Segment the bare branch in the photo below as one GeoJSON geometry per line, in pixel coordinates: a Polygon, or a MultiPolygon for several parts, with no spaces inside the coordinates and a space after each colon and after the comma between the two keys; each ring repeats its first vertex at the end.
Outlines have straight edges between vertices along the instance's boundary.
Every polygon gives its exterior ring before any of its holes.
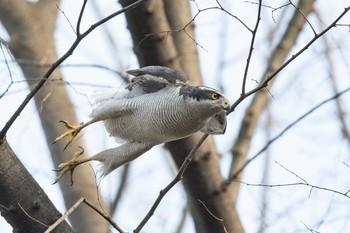
{"type": "Polygon", "coordinates": [[[59,224],[79,207],[81,203],[84,203],[95,211],[99,214],[113,226],[118,232],[123,233],[125,232],[110,218],[110,217],[105,214],[86,199],[82,197],[69,209],[53,224],[45,231],[45,233],[49,233],[53,231],[59,224]]]}
{"type": "Polygon", "coordinates": [[[60,5],[56,5],[57,9],[61,12],[70,26],[73,31],[76,36],[77,34],[77,33],[74,28],[72,24],[65,13],[59,6],[60,5]]]}
{"type": "MultiPolygon", "coordinates": [[[[272,18],[275,23],[276,21],[274,16],[274,12],[281,9],[286,7],[290,5],[292,3],[289,1],[290,2],[277,7],[273,7],[269,5],[265,4],[261,4],[261,6],[272,10],[271,13],[272,18]]],[[[261,3],[258,3],[250,1],[244,1],[247,3],[259,5],[261,3]]]]}
{"type": "Polygon", "coordinates": [[[20,204],[21,203],[17,203],[20,208],[25,214],[27,216],[34,221],[40,224],[41,225],[46,226],[44,227],[48,227],[48,225],[47,225],[31,216],[30,216],[20,204]]]}
{"type": "MultiPolygon", "coordinates": [[[[0,94],[0,99],[8,92],[13,83],[14,83],[12,74],[11,70],[9,66],[9,63],[6,57],[6,55],[3,47],[5,44],[8,53],[11,57],[10,49],[9,51],[8,46],[6,42],[4,44],[1,40],[0,43],[1,41],[0,45],[1,51],[4,58],[4,61],[6,65],[6,67],[8,71],[10,79],[10,83],[7,87],[4,92],[0,94]]],[[[0,39],[2,40],[1,37],[0,39]]]]}
{"type": "Polygon", "coordinates": [[[228,11],[220,4],[219,0],[216,0],[216,1],[219,6],[219,8],[218,9],[224,12],[235,19],[241,24],[249,31],[252,32],[252,30],[239,18],[228,11]]]}
{"type": "Polygon", "coordinates": [[[199,199],[197,200],[202,204],[206,211],[207,212],[215,219],[220,222],[222,223],[223,227],[225,233],[228,233],[225,226],[224,221],[223,219],[219,218],[212,213],[205,204],[204,202],[199,199]]]}
{"type": "Polygon", "coordinates": [[[82,198],[79,200],[69,209],[58,219],[57,220],[57,221],[48,228],[44,233],[49,233],[53,231],[60,223],[64,221],[64,219],[68,217],[72,212],[74,212],[75,209],[79,207],[78,206],[84,201],[84,198],[82,198]]]}
{"type": "Polygon", "coordinates": [[[266,78],[259,86],[246,93],[246,94],[241,96],[232,104],[230,112],[234,111],[237,106],[247,97],[268,86],[268,83],[280,72],[289,64],[293,61],[304,52],[316,41],[331,29],[336,26],[337,22],[342,18],[343,18],[346,13],[350,10],[350,6],[349,6],[344,9],[344,10],[328,27],[319,33],[315,35],[315,37],[311,40],[293,55],[279,67],[279,68],[269,75],[266,78]]]}
{"type": "Polygon", "coordinates": [[[298,175],[294,172],[288,169],[284,166],[275,160],[276,165],[277,164],[285,170],[295,176],[299,179],[301,180],[306,184],[308,184],[308,182],[300,176],[298,175]]]}
{"type": "Polygon", "coordinates": [[[98,213],[106,220],[117,230],[121,233],[125,233],[124,232],[110,217],[105,214],[91,203],[91,202],[84,198],[83,202],[93,209],[98,213]]]}
{"type": "Polygon", "coordinates": [[[303,13],[301,9],[294,4],[291,0],[289,0],[289,2],[295,9],[299,11],[299,13],[303,16],[304,20],[305,20],[312,30],[314,34],[314,36],[317,36],[317,34],[311,23],[308,21],[307,16],[303,13]]]}
{"type": "Polygon", "coordinates": [[[320,233],[322,232],[316,231],[314,230],[309,227],[303,222],[302,223],[305,227],[306,229],[312,233],[320,233]]]}
{"type": "Polygon", "coordinates": [[[304,186],[309,187],[313,189],[316,189],[333,193],[343,196],[349,199],[350,199],[350,197],[347,192],[343,192],[325,187],[320,186],[311,184],[309,184],[302,182],[289,183],[277,184],[264,184],[258,183],[260,184],[253,183],[243,182],[245,181],[233,180],[236,182],[240,182],[238,183],[244,184],[248,186],[275,188],[285,187],[298,186],[304,186]]]}
{"type": "Polygon", "coordinates": [[[87,0],[84,0],[83,4],[81,8],[81,11],[80,11],[76,27],[76,33],[78,37],[81,35],[80,31],[81,21],[83,16],[83,12],[84,13],[87,2],[87,0]]]}
{"type": "Polygon", "coordinates": [[[252,32],[252,36],[249,50],[248,55],[248,57],[246,61],[246,65],[243,78],[241,95],[245,95],[246,91],[245,92],[246,85],[246,81],[248,74],[249,67],[251,58],[254,48],[255,39],[261,18],[261,14],[262,0],[259,0],[259,4],[258,9],[257,18],[256,22],[255,27],[251,32],[252,32]]]}
{"type": "MultiPolygon", "coordinates": [[[[242,20],[228,11],[222,6],[218,0],[215,2],[219,5],[217,6],[213,6],[201,9],[198,5],[196,1],[193,1],[197,7],[197,11],[190,21],[187,22],[182,28],[171,30],[161,31],[149,34],[146,34],[144,38],[140,40],[137,46],[139,46],[146,40],[150,37],[160,34],[165,34],[167,35],[173,33],[179,33],[182,31],[198,46],[202,49],[206,51],[207,51],[204,46],[197,42],[187,31],[187,27],[192,24],[201,13],[206,11],[215,10],[219,10],[224,12],[228,15],[234,18],[248,30],[248,31],[253,32],[253,30],[248,27],[242,20]]],[[[259,17],[260,15],[260,9],[259,11],[259,17]]]]}

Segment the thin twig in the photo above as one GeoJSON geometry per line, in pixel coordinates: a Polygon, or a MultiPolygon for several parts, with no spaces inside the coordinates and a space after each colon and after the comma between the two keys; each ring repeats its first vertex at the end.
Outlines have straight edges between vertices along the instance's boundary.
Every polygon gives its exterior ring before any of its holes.
{"type": "Polygon", "coordinates": [[[106,220],[117,230],[121,233],[125,233],[124,232],[110,217],[105,214],[100,210],[96,207],[90,202],[86,199],[84,198],[83,202],[93,209],[98,213],[106,220]]]}
{"type": "Polygon", "coordinates": [[[301,186],[305,186],[313,188],[311,189],[316,189],[334,193],[345,197],[350,199],[350,196],[346,193],[332,189],[324,187],[311,184],[309,184],[302,182],[287,183],[279,184],[265,184],[257,183],[259,184],[254,183],[250,183],[238,180],[234,180],[232,181],[238,182],[245,185],[254,187],[260,187],[277,188],[282,187],[301,186]]]}
{"type": "Polygon", "coordinates": [[[65,13],[59,6],[60,5],[56,4],[56,8],[61,12],[70,26],[75,35],[77,35],[77,33],[74,28],[72,24],[65,13]]]}
{"type": "Polygon", "coordinates": [[[5,60],[6,67],[9,73],[10,80],[10,84],[9,84],[4,92],[0,94],[0,99],[8,92],[10,88],[14,81],[13,82],[13,78],[11,70],[9,66],[9,63],[6,57],[5,52],[3,46],[3,44],[5,45],[9,54],[11,55],[10,51],[9,50],[8,45],[7,43],[0,43],[0,46],[2,54],[5,60]]]}
{"type": "Polygon", "coordinates": [[[202,12],[214,10],[219,10],[224,12],[230,16],[234,18],[242,24],[248,31],[253,32],[245,23],[236,16],[231,13],[224,8],[220,3],[218,0],[216,0],[218,6],[213,6],[201,9],[199,7],[195,1],[194,0],[195,5],[196,3],[197,11],[189,22],[186,23],[182,28],[178,29],[161,31],[153,33],[147,34],[145,36],[142,40],[140,40],[136,47],[138,47],[145,41],[150,37],[155,35],[164,34],[168,35],[172,33],[179,33],[182,31],[194,42],[196,46],[198,46],[202,49],[207,52],[207,50],[190,35],[186,30],[188,26],[192,24],[195,20],[202,12]]]}
{"type": "Polygon", "coordinates": [[[42,225],[46,227],[48,227],[48,225],[47,225],[31,216],[30,216],[20,204],[21,203],[17,203],[18,205],[25,214],[27,216],[34,221],[40,224],[41,225],[42,225]]]}
{"type": "Polygon", "coordinates": [[[204,202],[199,199],[198,200],[197,198],[198,202],[200,202],[207,212],[215,219],[221,222],[225,221],[224,220],[214,215],[208,208],[205,204],[204,202]]]}
{"type": "Polygon", "coordinates": [[[235,110],[235,109],[244,99],[262,89],[268,86],[268,83],[280,72],[288,65],[304,52],[316,41],[327,32],[331,29],[336,26],[337,22],[350,10],[350,6],[347,7],[343,9],[345,10],[328,26],[328,27],[319,33],[315,35],[313,39],[312,39],[298,51],[293,55],[286,61],[277,69],[269,75],[266,78],[260,85],[248,92],[243,95],[240,96],[232,105],[230,110],[228,114],[235,110]]]}
{"type": "Polygon", "coordinates": [[[220,10],[224,12],[235,19],[241,24],[249,31],[252,32],[252,31],[240,18],[235,15],[234,15],[225,9],[218,0],[216,0],[217,5],[218,3],[219,9],[220,10]]]}
{"type": "MultiPolygon", "coordinates": [[[[273,21],[276,23],[275,17],[274,16],[274,12],[281,9],[286,7],[292,3],[289,2],[277,7],[273,7],[269,5],[265,4],[261,4],[261,6],[272,10],[271,13],[273,21]]],[[[260,3],[258,3],[251,1],[244,1],[247,3],[258,5],[260,3]]]]}
{"type": "Polygon", "coordinates": [[[251,30],[252,36],[250,46],[247,59],[246,61],[246,65],[243,78],[241,95],[245,95],[246,82],[251,59],[252,54],[254,49],[254,45],[257,32],[261,18],[261,12],[262,4],[262,0],[259,0],[258,12],[256,22],[255,27],[252,32],[251,30]]]}
{"type": "Polygon", "coordinates": [[[110,217],[105,214],[85,198],[82,197],[69,209],[53,224],[43,233],[49,233],[53,231],[59,224],[63,222],[65,218],[66,218],[78,208],[81,203],[84,203],[95,211],[100,215],[107,221],[117,230],[121,233],[125,233],[124,232],[110,217]]]}
{"type": "Polygon", "coordinates": [[[312,30],[314,34],[314,36],[317,36],[317,34],[311,23],[309,21],[306,16],[301,10],[301,9],[294,4],[293,3],[291,0],[289,0],[289,4],[291,4],[297,11],[298,9],[298,11],[303,17],[306,22],[312,30]]]}
{"type": "Polygon", "coordinates": [[[295,176],[299,179],[303,181],[305,184],[309,184],[305,179],[298,175],[294,172],[284,166],[275,160],[276,165],[277,164],[285,170],[295,176]]]}
{"type": "Polygon", "coordinates": [[[83,13],[85,9],[87,2],[87,0],[84,0],[80,13],[78,19],[76,27],[77,36],[79,37],[81,35],[80,30],[81,22],[83,15],[83,13]]]}
{"type": "Polygon", "coordinates": [[[214,215],[208,208],[205,204],[204,202],[199,199],[198,200],[203,206],[208,213],[215,219],[220,222],[221,222],[222,226],[223,224],[223,229],[225,233],[228,233],[224,223],[224,220],[214,215]]]}
{"type": "Polygon", "coordinates": [[[60,218],[56,220],[56,222],[51,225],[44,233],[49,233],[53,231],[58,225],[64,221],[64,219],[68,217],[71,213],[75,211],[75,209],[77,209],[80,204],[84,201],[84,198],[80,198],[77,202],[64,213],[60,218]]]}

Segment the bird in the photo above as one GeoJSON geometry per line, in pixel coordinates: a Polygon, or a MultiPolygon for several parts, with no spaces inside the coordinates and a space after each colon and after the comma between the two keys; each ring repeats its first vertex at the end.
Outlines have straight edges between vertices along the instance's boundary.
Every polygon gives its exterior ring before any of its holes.
{"type": "Polygon", "coordinates": [[[104,177],[119,167],[139,157],[156,145],[184,138],[198,131],[209,134],[224,134],[227,124],[226,115],[230,108],[230,102],[221,92],[213,88],[202,85],[196,86],[190,84],[187,74],[182,71],[162,66],[148,66],[137,69],[126,71],[127,74],[134,76],[124,89],[120,88],[106,88],[95,91],[91,97],[92,112],[90,116],[91,120],[75,126],[66,121],[61,121],[67,129],[63,134],[56,138],[55,143],[66,137],[69,137],[66,147],[72,142],[82,129],[96,122],[103,121],[105,128],[109,134],[122,144],[118,147],[107,149],[88,158],[80,159],[79,157],[83,152],[83,148],[74,154],[72,159],[59,165],[56,171],[60,172],[54,183],[58,182],[65,174],[70,173],[71,185],[73,184],[73,172],[78,165],[94,160],[102,163],[102,176],[104,177]]]}

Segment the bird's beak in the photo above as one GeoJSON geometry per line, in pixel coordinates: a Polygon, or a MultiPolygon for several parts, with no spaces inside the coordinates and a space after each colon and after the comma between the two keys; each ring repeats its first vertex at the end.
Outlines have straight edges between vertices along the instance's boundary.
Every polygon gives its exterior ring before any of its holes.
{"type": "Polygon", "coordinates": [[[225,109],[223,110],[230,111],[230,103],[227,99],[223,100],[222,105],[222,107],[225,109]]]}

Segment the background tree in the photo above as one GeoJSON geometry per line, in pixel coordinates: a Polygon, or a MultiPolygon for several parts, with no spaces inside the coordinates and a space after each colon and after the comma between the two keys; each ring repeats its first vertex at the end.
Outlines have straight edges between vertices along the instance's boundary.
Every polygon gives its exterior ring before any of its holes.
{"type": "MultiPolygon", "coordinates": [[[[123,73],[127,67],[136,68],[136,61],[125,46],[132,46],[140,66],[161,65],[184,70],[194,84],[201,84],[203,75],[208,85],[223,89],[232,100],[234,108],[229,118],[227,134],[216,138],[208,137],[196,152],[183,177],[184,194],[178,184],[165,194],[160,193],[160,203],[152,219],[153,210],[145,215],[158,194],[174,176],[162,151],[154,149],[134,162],[112,174],[100,183],[90,166],[81,166],[76,169],[74,186],[70,186],[68,178],[59,183],[67,210],[83,197],[116,221],[124,231],[144,229],[151,232],[190,231],[191,225],[186,219],[192,216],[195,232],[252,232],[257,229],[261,232],[282,232],[285,228],[321,231],[330,227],[340,232],[345,217],[334,215],[344,209],[340,204],[348,195],[346,182],[337,179],[339,186],[330,185],[330,177],[342,177],[343,172],[348,172],[348,147],[342,147],[349,142],[346,112],[340,95],[346,94],[349,81],[343,78],[349,71],[344,54],[349,48],[348,42],[344,41],[347,24],[343,17],[350,8],[344,3],[337,3],[328,19],[325,14],[330,6],[302,0],[298,2],[280,1],[273,6],[260,2],[240,2],[234,5],[228,1],[199,2],[150,0],[146,1],[119,1],[124,10],[119,12],[115,3],[84,2],[84,7],[65,1],[58,6],[59,2],[44,0],[33,2],[0,0],[0,19],[8,35],[8,42],[2,41],[4,83],[0,103],[7,107],[12,93],[21,96],[17,90],[22,80],[9,54],[13,54],[32,93],[44,79],[48,80],[33,97],[41,124],[34,127],[35,133],[42,127],[49,150],[42,149],[41,154],[51,155],[54,167],[70,158],[80,145],[94,153],[111,144],[100,124],[84,134],[85,145],[81,138],[66,151],[62,151],[62,144],[50,145],[54,138],[62,132],[62,126],[56,122],[63,119],[73,122],[85,121],[90,110],[86,93],[100,87],[120,85],[125,79],[123,73]],[[332,167],[326,166],[326,171],[333,172],[322,178],[325,182],[320,182],[315,175],[325,170],[324,161],[325,154],[316,148],[326,148],[332,156],[332,167]],[[311,214],[302,218],[300,213],[310,205],[319,206],[320,202],[329,204],[324,210],[324,214],[311,214]],[[122,39],[122,17],[106,22],[124,11],[131,38],[122,39]],[[288,191],[296,194],[291,198],[299,207],[291,210],[283,198],[287,196],[279,186],[288,186],[288,191]],[[237,181],[245,178],[249,180],[243,184],[276,188],[268,192],[263,188],[247,188],[237,181]],[[264,140],[263,125],[268,121],[268,135],[278,135],[264,140]],[[287,205],[279,209],[274,202],[276,196],[283,196],[276,200],[287,205]],[[320,115],[303,125],[315,110],[320,115]],[[309,139],[307,151],[298,138],[309,139]],[[333,105],[333,114],[321,109],[333,105]],[[59,69],[53,69],[57,60],[63,63],[59,69]],[[306,194],[300,189],[304,186],[312,189],[306,194]],[[299,202],[308,198],[312,198],[312,204],[299,202]],[[165,219],[169,214],[169,208],[173,214],[170,220],[165,219]],[[290,214],[297,214],[298,218],[291,219],[290,214]],[[325,196],[328,190],[334,197],[325,196]],[[290,136],[280,137],[287,131],[290,136]],[[90,33],[96,28],[99,33],[90,33]],[[75,110],[82,116],[77,118],[75,110]],[[195,36],[195,23],[198,29],[195,36]],[[49,75],[50,68],[55,71],[49,75]],[[294,134],[289,132],[292,127],[294,134]]],[[[40,198],[40,203],[46,203],[47,209],[38,212],[26,189],[40,190],[34,181],[24,188],[19,180],[28,180],[28,172],[16,179],[10,175],[2,176],[0,200],[1,212],[14,229],[21,229],[21,220],[26,219],[33,232],[43,231],[58,218],[57,212],[45,195],[40,198]],[[10,199],[12,183],[21,188],[18,192],[28,194],[22,206],[17,198],[10,199]],[[12,208],[21,213],[14,222],[10,215],[12,208]]],[[[109,224],[101,215],[87,205],[81,205],[69,215],[73,230],[81,232],[107,232],[109,224]]],[[[186,157],[203,135],[199,133],[187,138],[164,145],[178,169],[186,157]]],[[[22,140],[15,140],[17,127],[14,123],[7,134],[6,125],[1,132],[1,157],[15,157],[10,147],[24,147],[22,140]],[[5,132],[11,143],[6,143],[5,132]]],[[[49,197],[54,198],[47,183],[55,178],[47,166],[40,166],[41,173],[51,178],[41,183],[49,197]]],[[[43,142],[38,135],[29,142],[32,147],[35,140],[43,147],[43,142]]],[[[23,115],[32,122],[25,110],[16,122],[24,121],[23,115]]],[[[9,171],[7,163],[2,163],[0,171],[9,171]]],[[[16,154],[31,154],[31,147],[16,154]]],[[[29,170],[33,164],[22,160],[29,170]]],[[[61,225],[67,232],[71,230],[67,225],[61,225]]],[[[10,117],[4,116],[4,123],[10,117]]],[[[35,160],[42,162],[42,156],[35,160]]]]}

